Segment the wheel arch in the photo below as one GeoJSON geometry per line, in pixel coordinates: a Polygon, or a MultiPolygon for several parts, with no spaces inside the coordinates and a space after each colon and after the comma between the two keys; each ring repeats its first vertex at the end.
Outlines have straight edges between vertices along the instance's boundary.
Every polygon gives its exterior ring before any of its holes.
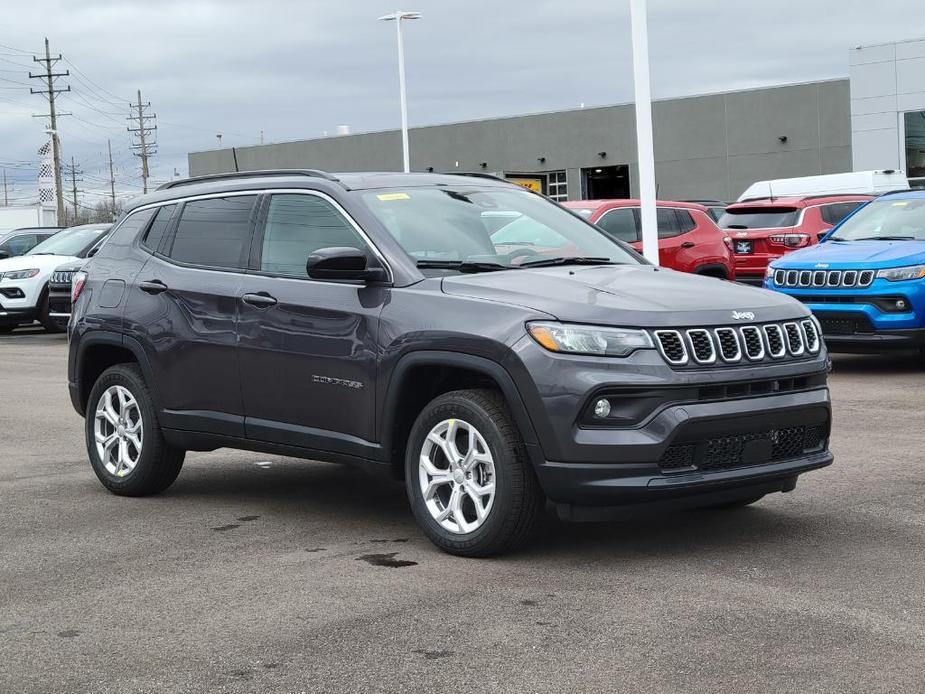
{"type": "Polygon", "coordinates": [[[135,339],[107,331],[97,331],[85,334],[81,337],[76,360],[76,375],[78,410],[81,414],[85,413],[88,399],[93,386],[101,374],[107,369],[118,364],[135,363],[140,367],[147,386],[155,402],[155,408],[159,411],[159,400],[155,381],[151,376],[151,366],[142,346],[135,339]]]}
{"type": "Polygon", "coordinates": [[[497,390],[503,397],[534,462],[540,459],[538,441],[535,430],[524,402],[512,376],[501,364],[485,357],[459,353],[426,350],[413,352],[402,357],[392,371],[381,410],[380,436],[383,449],[388,456],[395,476],[399,478],[403,475],[407,437],[415,420],[426,404],[442,393],[460,389],[487,387],[497,390]]]}

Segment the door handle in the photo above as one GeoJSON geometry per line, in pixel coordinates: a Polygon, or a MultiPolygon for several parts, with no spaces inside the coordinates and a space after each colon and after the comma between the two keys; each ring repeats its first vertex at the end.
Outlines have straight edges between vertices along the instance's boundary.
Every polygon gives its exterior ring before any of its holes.
{"type": "Polygon", "coordinates": [[[688,241],[681,244],[680,243],[680,247],[686,249],[691,248],[696,246],[697,245],[693,242],[688,241]]]}
{"type": "Polygon", "coordinates": [[[277,299],[265,292],[261,292],[257,293],[247,293],[242,296],[242,301],[257,308],[268,308],[277,304],[278,303],[277,299]]]}
{"type": "Polygon", "coordinates": [[[167,285],[158,280],[141,281],[138,286],[144,292],[154,295],[164,292],[168,289],[167,285]]]}

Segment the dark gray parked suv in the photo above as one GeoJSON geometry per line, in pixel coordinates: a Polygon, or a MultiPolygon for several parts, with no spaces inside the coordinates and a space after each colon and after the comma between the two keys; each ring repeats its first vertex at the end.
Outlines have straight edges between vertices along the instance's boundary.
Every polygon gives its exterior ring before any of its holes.
{"type": "Polygon", "coordinates": [[[527,537],[547,499],[567,518],[596,518],[618,506],[739,506],[794,487],[798,474],[830,464],[827,358],[815,321],[801,304],[780,294],[654,267],[585,221],[540,196],[491,177],[381,173],[333,175],[317,171],[278,171],[218,175],[174,182],[138,200],[94,258],[73,279],[75,302],[70,330],[69,383],[73,405],[86,419],[87,449],[94,471],[108,490],[125,495],[153,494],[169,487],[180,471],[185,451],[228,447],[364,465],[404,478],[413,513],[427,537],[447,552],[479,557],[514,548],[527,537]],[[507,224],[518,224],[517,241],[492,241],[507,224]]]}

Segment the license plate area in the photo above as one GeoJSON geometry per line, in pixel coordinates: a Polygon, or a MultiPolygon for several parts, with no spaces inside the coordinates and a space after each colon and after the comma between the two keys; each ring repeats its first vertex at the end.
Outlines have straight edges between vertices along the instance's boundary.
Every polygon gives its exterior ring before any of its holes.
{"type": "Polygon", "coordinates": [[[741,255],[745,255],[752,254],[754,250],[754,243],[750,240],[733,240],[734,253],[741,255]]]}

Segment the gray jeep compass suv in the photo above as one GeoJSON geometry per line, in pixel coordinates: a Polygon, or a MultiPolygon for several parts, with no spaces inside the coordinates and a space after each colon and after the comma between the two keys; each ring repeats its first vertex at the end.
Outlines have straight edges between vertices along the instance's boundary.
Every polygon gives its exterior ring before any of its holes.
{"type": "Polygon", "coordinates": [[[511,550],[527,538],[547,499],[565,519],[595,518],[620,507],[741,506],[770,493],[793,490],[798,474],[831,464],[827,357],[817,324],[803,305],[781,294],[657,268],[564,208],[512,184],[485,176],[376,173],[332,175],[317,170],[227,173],[173,182],[134,202],[98,253],[74,276],[68,382],[74,407],[85,417],[88,456],[99,481],[117,495],[144,495],[163,491],[178,477],[186,452],[229,447],[334,462],[361,464],[404,478],[411,507],[422,530],[441,549],[469,557],[511,550]]]}

